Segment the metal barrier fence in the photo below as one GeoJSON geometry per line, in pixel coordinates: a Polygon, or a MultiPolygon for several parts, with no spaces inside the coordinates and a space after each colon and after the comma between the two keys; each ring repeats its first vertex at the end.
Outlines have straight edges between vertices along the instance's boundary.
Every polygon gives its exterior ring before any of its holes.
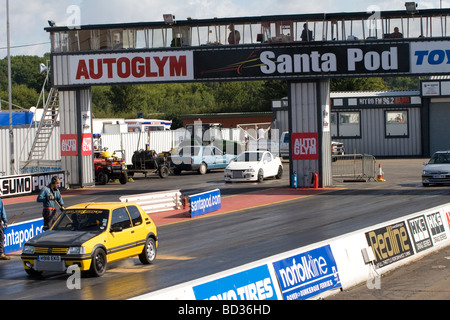
{"type": "Polygon", "coordinates": [[[376,180],[376,160],[374,156],[366,154],[348,154],[342,155],[332,156],[332,174],[333,178],[342,178],[354,181],[370,181],[370,179],[376,180]]]}

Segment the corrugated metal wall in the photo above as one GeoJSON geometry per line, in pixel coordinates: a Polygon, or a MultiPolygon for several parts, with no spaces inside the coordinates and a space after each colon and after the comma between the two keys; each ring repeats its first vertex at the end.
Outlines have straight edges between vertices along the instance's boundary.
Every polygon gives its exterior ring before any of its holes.
{"type": "MultiPolygon", "coordinates": [[[[8,128],[0,129],[0,150],[1,154],[0,171],[0,175],[11,175],[20,174],[20,162],[27,160],[37,129],[33,127],[32,128],[24,127],[22,128],[15,128],[13,129],[15,157],[14,155],[15,163],[15,168],[14,172],[10,172],[10,163],[11,159],[10,152],[10,145],[9,130],[8,128]]],[[[48,146],[43,160],[60,160],[61,157],[56,155],[60,155],[60,126],[55,127],[48,146]]]]}
{"type": "MultiPolygon", "coordinates": [[[[148,136],[146,132],[141,135],[138,133],[106,134],[102,135],[102,140],[103,146],[113,151],[120,150],[125,150],[126,163],[131,164],[134,151],[146,148],[146,144],[149,144],[150,149],[154,150],[159,153],[165,151],[169,151],[180,142],[180,136],[184,137],[184,132],[181,130],[169,131],[151,131],[148,136]]],[[[36,132],[36,128],[14,128],[14,134],[15,156],[16,162],[14,175],[20,173],[20,166],[19,162],[27,159],[36,132]]],[[[0,175],[11,175],[9,168],[10,159],[9,142],[9,129],[0,129],[0,150],[1,154],[0,171],[0,175]]],[[[65,157],[61,157],[60,146],[60,128],[58,125],[54,130],[43,160],[54,160],[58,161],[65,157]]],[[[240,140],[241,129],[223,129],[223,138],[235,140],[240,140]]],[[[78,170],[77,166],[71,168],[71,162],[66,161],[61,165],[70,172],[77,172],[72,170],[78,170]]]]}
{"type": "MultiPolygon", "coordinates": [[[[334,137],[333,140],[343,142],[345,147],[345,153],[368,154],[378,157],[392,156],[396,157],[405,156],[422,156],[421,129],[421,111],[419,107],[413,108],[408,107],[408,136],[403,138],[387,138],[385,135],[385,108],[368,108],[358,109],[361,112],[361,136],[357,138],[341,138],[334,137]]],[[[338,112],[353,111],[358,110],[353,108],[351,109],[339,109],[338,112]]]]}
{"type": "MultiPolygon", "coordinates": [[[[318,132],[317,123],[317,92],[316,83],[312,82],[308,83],[292,83],[290,86],[291,123],[291,133],[303,133],[318,132]]],[[[291,160],[291,176],[294,171],[297,175],[298,187],[310,187],[311,173],[319,172],[319,162],[315,160],[291,160]]]]}

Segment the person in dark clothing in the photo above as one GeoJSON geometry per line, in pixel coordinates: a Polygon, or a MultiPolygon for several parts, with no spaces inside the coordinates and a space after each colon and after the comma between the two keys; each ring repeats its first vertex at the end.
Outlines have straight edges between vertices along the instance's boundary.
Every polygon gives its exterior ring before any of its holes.
{"type": "Polygon", "coordinates": [[[301,37],[302,41],[313,41],[313,36],[312,31],[308,29],[308,26],[306,22],[303,26],[304,28],[302,32],[301,37]]]}
{"type": "Polygon", "coordinates": [[[6,229],[8,225],[8,222],[5,208],[1,199],[0,200],[0,260],[10,260],[10,258],[4,254],[4,239],[5,235],[4,233],[4,229],[6,229]]]}
{"type": "Polygon", "coordinates": [[[58,188],[60,183],[60,179],[56,176],[54,176],[51,181],[50,186],[42,188],[37,198],[37,202],[43,202],[43,211],[42,213],[44,221],[44,225],[43,230],[49,230],[50,228],[56,220],[57,216],[56,211],[57,204],[63,212],[64,208],[64,203],[60,192],[58,188]]]}

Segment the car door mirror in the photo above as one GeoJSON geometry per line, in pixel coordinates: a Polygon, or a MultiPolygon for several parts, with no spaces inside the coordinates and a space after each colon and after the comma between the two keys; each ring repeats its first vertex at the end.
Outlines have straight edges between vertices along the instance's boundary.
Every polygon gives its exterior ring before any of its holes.
{"type": "Polygon", "coordinates": [[[111,226],[110,231],[113,232],[120,232],[124,229],[120,226],[116,226],[118,225],[114,226],[111,226]]]}

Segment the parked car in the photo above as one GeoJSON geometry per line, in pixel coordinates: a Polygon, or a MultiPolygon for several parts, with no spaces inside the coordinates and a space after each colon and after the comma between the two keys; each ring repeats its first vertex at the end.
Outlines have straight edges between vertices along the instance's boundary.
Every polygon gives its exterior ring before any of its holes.
{"type": "Polygon", "coordinates": [[[138,204],[117,202],[113,203],[84,203],[69,207],[60,215],[55,223],[49,230],[34,237],[24,244],[21,257],[26,272],[30,275],[38,275],[45,271],[52,271],[65,272],[71,265],[77,265],[82,272],[87,271],[96,276],[101,276],[105,273],[107,264],[113,261],[119,260],[138,255],[140,260],[144,264],[150,264],[155,260],[158,242],[156,226],[152,220],[142,209],[138,204]]]}
{"type": "MultiPolygon", "coordinates": [[[[280,156],[283,158],[289,158],[289,152],[290,136],[289,132],[286,131],[281,134],[280,143],[280,156]]],[[[344,155],[345,153],[344,143],[342,142],[332,141],[331,144],[331,154],[334,155],[344,155]]]]}
{"type": "Polygon", "coordinates": [[[224,174],[225,180],[226,182],[249,181],[255,181],[262,182],[265,178],[272,177],[279,179],[281,179],[283,172],[283,167],[280,158],[267,151],[247,151],[242,153],[226,167],[224,174]]]}
{"type": "Polygon", "coordinates": [[[344,143],[335,141],[332,141],[332,147],[331,145],[332,155],[344,155],[345,153],[344,143]]]}
{"type": "Polygon", "coordinates": [[[422,182],[423,186],[428,186],[431,184],[450,184],[450,151],[439,151],[434,153],[428,163],[424,163],[425,167],[423,168],[422,177],[422,182]]]}
{"type": "Polygon", "coordinates": [[[188,171],[197,171],[201,174],[205,174],[208,170],[219,169],[224,169],[236,156],[232,154],[225,154],[218,148],[214,146],[197,146],[185,146],[179,150],[177,154],[171,156],[171,161],[173,168],[174,174],[180,174],[183,170],[188,171]]]}

